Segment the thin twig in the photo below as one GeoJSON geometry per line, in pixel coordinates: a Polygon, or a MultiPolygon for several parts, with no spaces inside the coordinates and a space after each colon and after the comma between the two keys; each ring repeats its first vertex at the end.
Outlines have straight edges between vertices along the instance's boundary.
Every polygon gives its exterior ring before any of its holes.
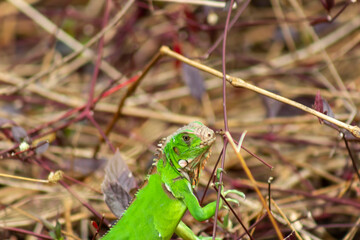
{"type": "MultiPolygon", "coordinates": [[[[188,4],[204,6],[215,8],[224,8],[226,7],[226,3],[224,2],[213,1],[203,0],[153,0],[153,2],[166,2],[175,3],[188,4]]],[[[237,7],[236,2],[233,7],[234,9],[237,7]]]]}
{"type": "Polygon", "coordinates": [[[298,232],[292,225],[284,213],[272,198],[271,201],[271,202],[275,207],[282,217],[286,222],[293,232],[295,232],[295,234],[299,240],[303,240],[303,239],[298,232]]]}
{"type": "Polygon", "coordinates": [[[354,171],[356,174],[359,180],[360,180],[360,174],[357,166],[357,162],[355,160],[355,156],[354,158],[353,153],[351,149],[345,136],[345,134],[343,134],[343,139],[345,143],[346,148],[349,154],[350,158],[351,159],[354,171]]]}
{"type": "Polygon", "coordinates": [[[251,182],[263,206],[267,211],[270,220],[273,225],[279,239],[282,240],[283,238],[283,236],[275,220],[270,211],[269,207],[266,202],[260,191],[254,178],[252,175],[251,171],[249,169],[240,153],[236,151],[236,146],[229,132],[225,132],[225,134],[230,144],[235,152],[238,159],[239,159],[242,166],[247,176],[251,182]]]}
{"type": "MultiPolygon", "coordinates": [[[[231,21],[228,26],[227,32],[232,28],[242,14],[243,12],[247,7],[250,2],[250,0],[245,0],[247,1],[243,3],[236,13],[231,21]]],[[[225,32],[222,33],[222,34],[209,49],[206,53],[202,58],[208,59],[210,55],[211,55],[221,42],[222,41],[224,40],[225,32]]],[[[234,5],[236,4],[235,2],[234,5]]]]}
{"type": "MultiPolygon", "coordinates": [[[[99,40],[97,53],[97,57],[95,63],[94,71],[92,75],[92,78],[90,82],[89,95],[87,105],[84,111],[85,111],[89,112],[92,107],[93,103],[94,94],[95,88],[99,73],[99,71],[102,59],[104,43],[104,36],[102,36],[99,40]]],[[[103,18],[102,27],[106,26],[108,21],[110,9],[110,1],[106,0],[104,14],[103,18]]]]}
{"type": "MultiPolygon", "coordinates": [[[[223,104],[223,114],[225,131],[227,132],[229,131],[227,115],[227,111],[226,100],[227,97],[226,90],[226,44],[228,28],[233,4],[234,4],[234,0],[231,0],[230,3],[226,19],[224,31],[223,36],[222,57],[222,62],[223,84],[222,90],[223,104]]],[[[223,171],[221,171],[220,174],[218,181],[219,181],[219,190],[218,190],[216,206],[215,214],[214,218],[217,219],[218,215],[220,201],[223,178],[223,171]]],[[[225,165],[226,150],[228,142],[227,138],[224,138],[223,148],[222,152],[223,152],[221,160],[221,168],[224,169],[225,165]]],[[[213,226],[213,240],[215,240],[216,237],[217,221],[214,221],[213,226]]]]}
{"type": "Polygon", "coordinates": [[[200,201],[200,204],[201,206],[205,198],[207,192],[209,188],[211,182],[212,182],[215,175],[215,172],[219,163],[223,153],[223,149],[222,149],[214,166],[206,187],[205,188],[203,195],[200,201]]]}
{"type": "Polygon", "coordinates": [[[48,239],[52,240],[53,238],[50,236],[45,235],[41,234],[40,234],[23,229],[11,227],[0,226],[0,228],[4,229],[5,230],[21,233],[27,235],[33,236],[43,239],[48,239]]]}
{"type": "MultiPolygon", "coordinates": [[[[248,235],[250,239],[254,240],[254,239],[251,234],[250,234],[248,230],[239,217],[229,203],[224,196],[220,194],[221,198],[225,203],[233,214],[240,224],[244,230],[247,235],[248,235]]],[[[218,193],[219,191],[219,189],[214,186],[215,189],[218,193]]]]}
{"type": "Polygon", "coordinates": [[[1,173],[0,172],[0,177],[4,177],[9,178],[22,180],[27,181],[34,182],[45,183],[49,183],[49,180],[41,179],[37,179],[25,177],[18,176],[12,175],[1,173]]]}

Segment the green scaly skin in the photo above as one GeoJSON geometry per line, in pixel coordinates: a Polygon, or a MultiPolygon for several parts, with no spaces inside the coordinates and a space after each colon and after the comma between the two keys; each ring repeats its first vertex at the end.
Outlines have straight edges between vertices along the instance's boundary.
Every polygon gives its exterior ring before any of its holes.
{"type": "MultiPolygon", "coordinates": [[[[203,221],[212,217],[215,213],[216,205],[216,201],[210,203],[203,207],[201,207],[193,191],[198,182],[199,174],[210,154],[210,148],[215,140],[215,133],[200,122],[193,122],[179,129],[160,143],[159,155],[155,163],[146,180],[142,189],[138,191],[134,200],[115,225],[111,228],[107,234],[102,237],[102,240],[123,239],[170,239],[174,232],[184,239],[199,239],[181,220],[187,209],[196,220],[203,221]]],[[[222,206],[222,200],[219,205],[222,206]]]]}

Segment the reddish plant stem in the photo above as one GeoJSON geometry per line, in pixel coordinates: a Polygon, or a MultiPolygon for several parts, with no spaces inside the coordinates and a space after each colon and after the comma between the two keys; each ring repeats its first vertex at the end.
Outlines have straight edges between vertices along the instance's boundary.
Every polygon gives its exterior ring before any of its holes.
{"type": "MultiPolygon", "coordinates": [[[[226,204],[228,206],[230,210],[234,215],[240,224],[243,228],[244,230],[251,240],[254,240],[252,236],[251,235],[248,230],[242,222],[241,220],[233,209],[224,196],[220,194],[220,195],[222,199],[226,204]]],[[[219,192],[219,188],[218,190],[214,185],[215,190],[218,192],[219,192]]]]}
{"type": "MultiPolygon", "coordinates": [[[[79,196],[75,191],[71,189],[69,185],[68,185],[62,180],[60,180],[59,183],[70,193],[85,207],[91,212],[100,220],[102,219],[102,215],[96,211],[93,207],[79,196]]],[[[109,223],[106,219],[102,220],[104,221],[106,225],[109,225],[109,223]]]]}
{"type": "Polygon", "coordinates": [[[24,235],[29,235],[37,237],[43,239],[48,239],[52,240],[53,238],[49,236],[41,234],[40,234],[33,232],[23,229],[11,227],[7,227],[1,226],[0,228],[1,228],[5,230],[21,233],[26,234],[24,235]]]}
{"type": "Polygon", "coordinates": [[[53,132],[59,131],[59,130],[67,127],[72,124],[81,120],[85,117],[87,116],[87,112],[83,111],[75,118],[61,125],[46,132],[42,133],[38,135],[33,138],[34,139],[40,138],[49,134],[53,132]]]}
{"type": "MultiPolygon", "coordinates": [[[[61,125],[57,127],[34,137],[31,139],[36,139],[47,135],[53,132],[55,132],[83,119],[83,118],[88,116],[86,111],[82,111],[76,118],[61,125]]],[[[47,123],[35,129],[30,131],[31,132],[35,132],[40,130],[45,127],[49,126],[65,118],[69,117],[74,113],[75,113],[84,109],[87,105],[86,104],[82,106],[74,109],[72,109],[57,119],[47,123]]],[[[105,92],[102,96],[98,97],[93,100],[94,103],[98,102],[99,100],[108,96],[117,91],[123,87],[135,81],[137,81],[136,80],[138,76],[135,76],[129,80],[124,83],[118,85],[105,92]]],[[[17,144],[16,146],[11,149],[14,149],[19,146],[17,144]]],[[[4,153],[8,151],[7,149],[4,153]]],[[[2,154],[1,152],[0,155],[2,154]]]]}
{"type": "MultiPolygon", "coordinates": [[[[226,100],[226,96],[227,98],[226,91],[226,43],[229,24],[232,9],[233,3],[234,5],[234,0],[231,0],[229,5],[229,9],[227,15],[224,31],[223,43],[222,50],[222,61],[223,83],[223,110],[224,122],[225,132],[229,132],[227,115],[226,100]]],[[[223,173],[221,170],[219,178],[219,190],[217,196],[217,200],[215,214],[214,218],[217,219],[218,217],[218,211],[220,200],[222,185],[223,173]]],[[[224,137],[223,150],[222,149],[223,154],[221,160],[221,168],[224,169],[225,163],[226,149],[228,141],[228,139],[224,137]]],[[[214,221],[213,228],[213,240],[215,240],[216,236],[217,221],[214,221]]]]}
{"type": "MultiPolygon", "coordinates": [[[[103,53],[104,39],[104,35],[100,38],[99,42],[97,54],[97,57],[94,70],[90,84],[89,97],[88,102],[84,111],[88,113],[89,113],[93,105],[94,92],[99,72],[101,62],[103,53]]],[[[110,0],[106,0],[105,8],[104,13],[102,25],[103,28],[105,28],[108,22],[109,17],[110,5],[110,0]]]]}
{"type": "Polygon", "coordinates": [[[332,23],[337,19],[344,10],[348,7],[351,2],[350,0],[347,0],[342,8],[336,13],[334,17],[333,16],[329,22],[332,23]]]}
{"type": "Polygon", "coordinates": [[[83,186],[97,193],[102,194],[102,192],[90,186],[83,182],[73,178],[69,176],[64,173],[63,177],[75,183],[83,186]]]}
{"type": "Polygon", "coordinates": [[[100,230],[102,226],[102,224],[104,221],[104,215],[103,215],[99,225],[97,226],[96,231],[92,239],[95,240],[97,236],[98,235],[100,230]]]}
{"type": "Polygon", "coordinates": [[[87,116],[87,117],[98,130],[101,136],[106,142],[112,151],[115,153],[116,150],[106,135],[96,121],[89,113],[87,116]]]}
{"type": "Polygon", "coordinates": [[[215,164],[211,174],[208,182],[203,195],[200,201],[200,205],[202,205],[203,202],[210,185],[210,183],[214,181],[213,178],[215,176],[215,172],[217,168],[219,162],[223,154],[222,155],[223,151],[223,149],[220,153],[220,154],[217,160],[216,164],[215,164]]]}
{"type": "Polygon", "coordinates": [[[7,153],[12,151],[16,151],[14,150],[19,147],[19,145],[21,144],[18,143],[14,144],[11,148],[7,149],[6,149],[0,152],[0,156],[2,156],[7,153]]]}
{"type": "MultiPolygon", "coordinates": [[[[89,96],[89,98],[86,106],[83,112],[87,115],[86,116],[92,123],[99,132],[113,152],[115,152],[115,149],[107,137],[103,132],[101,128],[97,123],[93,117],[92,114],[91,110],[93,106],[94,92],[96,83],[98,78],[101,61],[102,59],[104,43],[104,36],[102,36],[99,41],[99,43],[96,62],[95,65],[94,71],[90,85],[89,96]]],[[[105,8],[102,26],[103,26],[104,29],[107,25],[109,17],[110,7],[111,0],[106,0],[105,8]]]]}
{"type": "MultiPolygon", "coordinates": [[[[85,207],[92,213],[100,220],[102,219],[102,215],[96,211],[93,207],[78,195],[75,191],[71,189],[71,187],[62,180],[60,180],[59,183],[71,194],[85,207]]],[[[35,162],[48,171],[51,172],[53,171],[45,162],[38,158],[35,158],[35,162]]],[[[109,226],[109,222],[105,219],[104,218],[104,223],[109,226]]]]}
{"type": "MultiPolygon", "coordinates": [[[[245,150],[247,153],[251,155],[257,159],[262,163],[268,167],[268,168],[273,169],[273,166],[266,162],[254,153],[253,153],[244,146],[242,144],[241,148],[245,150]]],[[[235,143],[237,143],[236,140],[235,143]]]]}
{"type": "MultiPolygon", "coordinates": [[[[255,223],[250,226],[248,230],[250,231],[255,227],[267,216],[267,212],[265,212],[264,215],[261,216],[255,223]]],[[[239,240],[243,238],[243,237],[246,233],[246,232],[244,233],[238,238],[239,240]]]]}
{"type": "MultiPolygon", "coordinates": [[[[218,46],[223,39],[224,43],[226,39],[227,31],[228,31],[232,28],[237,21],[238,19],[241,15],[250,2],[250,0],[247,0],[246,2],[242,4],[241,8],[237,11],[235,15],[229,24],[228,29],[229,30],[225,30],[223,34],[219,37],[210,49],[209,49],[204,57],[204,58],[208,58],[212,53],[218,46]]],[[[230,6],[229,8],[231,8],[230,6]]]]}
{"type": "MultiPolygon", "coordinates": [[[[61,116],[53,120],[39,126],[29,131],[28,132],[29,135],[39,131],[53,124],[71,116],[72,115],[78,112],[83,110],[87,105],[88,104],[83,104],[85,105],[75,108],[71,109],[67,112],[65,113],[61,116]]],[[[137,75],[135,76],[123,83],[119,84],[103,93],[102,95],[98,97],[93,100],[93,104],[95,104],[100,100],[114,93],[131,83],[137,80],[138,76],[137,75]]]]}
{"type": "Polygon", "coordinates": [[[353,155],[353,152],[349,145],[347,140],[345,136],[344,134],[343,139],[345,143],[345,145],[348,151],[350,159],[351,159],[353,168],[354,168],[354,171],[360,181],[360,175],[359,171],[357,167],[357,161],[355,161],[359,159],[355,159],[355,156],[357,155],[353,155]]]}

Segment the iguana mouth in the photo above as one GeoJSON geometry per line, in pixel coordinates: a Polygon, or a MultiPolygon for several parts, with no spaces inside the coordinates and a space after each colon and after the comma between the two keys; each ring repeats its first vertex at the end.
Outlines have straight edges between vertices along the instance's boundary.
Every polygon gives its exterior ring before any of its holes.
{"type": "Polygon", "coordinates": [[[199,175],[201,171],[204,167],[211,154],[211,147],[214,142],[215,142],[216,138],[214,131],[205,126],[200,123],[196,122],[193,122],[188,125],[192,126],[195,131],[193,132],[202,138],[201,139],[201,143],[197,146],[200,148],[208,147],[208,150],[204,152],[191,161],[186,167],[182,169],[182,174],[186,173],[186,174],[190,181],[193,186],[197,185],[199,179],[199,175]]]}
{"type": "Polygon", "coordinates": [[[212,138],[207,139],[203,140],[199,146],[201,148],[205,147],[206,146],[210,146],[215,142],[216,138],[213,134],[212,137],[212,138]]]}

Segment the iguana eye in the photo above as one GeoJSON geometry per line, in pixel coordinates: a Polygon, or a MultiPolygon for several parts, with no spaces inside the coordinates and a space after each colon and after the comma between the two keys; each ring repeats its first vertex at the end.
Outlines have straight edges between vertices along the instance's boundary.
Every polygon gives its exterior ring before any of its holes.
{"type": "Polygon", "coordinates": [[[190,140],[190,136],[186,135],[182,135],[184,136],[182,137],[185,142],[189,142],[190,140]]]}

